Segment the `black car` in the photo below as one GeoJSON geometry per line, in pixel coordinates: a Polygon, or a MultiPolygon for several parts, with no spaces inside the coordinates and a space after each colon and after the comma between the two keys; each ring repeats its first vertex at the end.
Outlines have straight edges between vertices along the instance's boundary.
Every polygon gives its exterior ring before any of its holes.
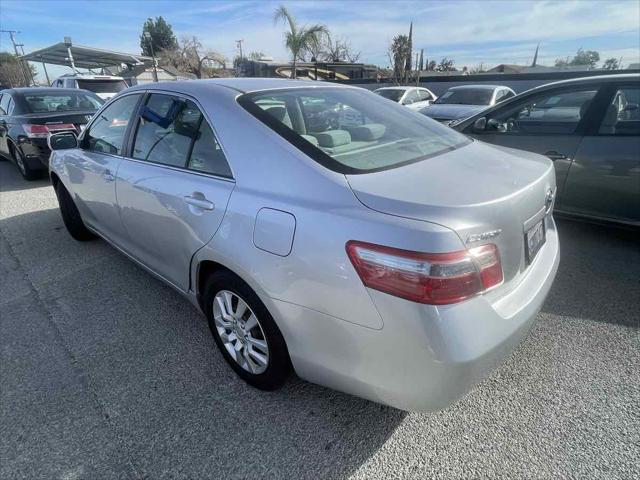
{"type": "Polygon", "coordinates": [[[32,180],[38,177],[40,173],[47,170],[50,152],[46,140],[51,132],[70,131],[79,134],[85,125],[105,101],[90,91],[75,89],[51,88],[15,88],[2,90],[0,94],[0,155],[9,159],[15,163],[25,179],[32,180]]]}

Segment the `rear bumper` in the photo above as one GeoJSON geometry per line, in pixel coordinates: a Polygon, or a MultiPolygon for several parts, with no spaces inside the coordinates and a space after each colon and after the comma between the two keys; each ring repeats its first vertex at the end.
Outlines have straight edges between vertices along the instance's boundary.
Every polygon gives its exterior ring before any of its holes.
{"type": "Polygon", "coordinates": [[[533,324],[555,277],[559,261],[559,242],[553,219],[549,218],[547,242],[518,286],[502,297],[491,302],[483,295],[459,304],[440,307],[422,305],[370,290],[370,294],[384,321],[382,330],[369,329],[296,305],[274,300],[275,316],[286,340],[294,367],[299,376],[313,382],[405,410],[416,411],[434,411],[448,406],[474,386],[524,338],[533,324]]]}
{"type": "Polygon", "coordinates": [[[31,140],[20,143],[20,148],[23,154],[23,156],[29,167],[34,170],[47,170],[49,162],[50,152],[45,139],[29,139],[31,140]]]}

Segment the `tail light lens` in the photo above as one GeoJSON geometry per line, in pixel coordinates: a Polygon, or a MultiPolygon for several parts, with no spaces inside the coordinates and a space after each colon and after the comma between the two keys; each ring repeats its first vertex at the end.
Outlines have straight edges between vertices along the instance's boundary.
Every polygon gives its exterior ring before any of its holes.
{"type": "Polygon", "coordinates": [[[23,124],[22,126],[28,138],[47,138],[49,134],[58,131],[67,130],[71,130],[76,131],[75,125],[71,124],[55,124],[51,125],[29,124],[23,124]]]}
{"type": "Polygon", "coordinates": [[[356,241],[349,241],[346,246],[347,253],[358,274],[365,285],[371,288],[419,303],[438,305],[450,304],[460,302],[501,283],[504,278],[497,248],[494,244],[480,246],[472,249],[448,253],[426,253],[410,251],[356,241]]]}

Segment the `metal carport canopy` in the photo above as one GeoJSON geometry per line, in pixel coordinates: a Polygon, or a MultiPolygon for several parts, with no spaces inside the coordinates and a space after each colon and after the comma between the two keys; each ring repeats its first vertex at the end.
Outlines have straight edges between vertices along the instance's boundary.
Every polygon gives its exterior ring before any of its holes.
{"type": "MultiPolygon", "coordinates": [[[[73,44],[71,50],[74,62],[76,68],[91,69],[113,66],[123,64],[135,65],[144,64],[152,64],[152,58],[144,56],[105,50],[81,45],[73,44]]],[[[35,62],[40,62],[57,65],[71,66],[68,57],[67,45],[61,42],[48,47],[34,51],[21,57],[22,59],[35,62]]]]}

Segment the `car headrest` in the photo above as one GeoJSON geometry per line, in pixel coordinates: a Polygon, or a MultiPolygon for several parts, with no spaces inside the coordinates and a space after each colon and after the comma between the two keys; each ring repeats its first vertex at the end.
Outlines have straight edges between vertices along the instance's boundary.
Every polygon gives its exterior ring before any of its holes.
{"type": "Polygon", "coordinates": [[[386,130],[386,126],[382,124],[376,124],[367,124],[359,126],[349,128],[349,132],[354,140],[365,141],[373,141],[378,139],[382,137],[386,130]]]}
{"type": "Polygon", "coordinates": [[[347,144],[351,142],[351,135],[348,131],[344,130],[331,130],[327,131],[318,133],[314,133],[314,135],[318,141],[319,145],[323,147],[331,148],[347,144]]]}
{"type": "Polygon", "coordinates": [[[272,116],[277,120],[281,122],[284,120],[286,113],[286,108],[284,107],[277,106],[275,107],[271,107],[267,109],[266,108],[266,112],[270,114],[272,116]]]}

